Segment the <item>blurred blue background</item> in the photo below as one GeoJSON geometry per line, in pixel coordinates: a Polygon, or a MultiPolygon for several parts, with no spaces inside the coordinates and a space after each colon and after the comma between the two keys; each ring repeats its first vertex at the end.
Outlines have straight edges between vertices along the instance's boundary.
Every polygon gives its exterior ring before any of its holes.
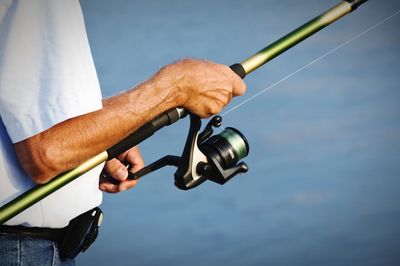
{"type": "MultiPolygon", "coordinates": [[[[224,125],[237,127],[248,137],[251,148],[247,161],[250,167],[249,173],[235,178],[224,186],[208,182],[196,189],[184,193],[173,186],[173,168],[168,168],[143,178],[135,189],[116,195],[105,195],[103,206],[105,218],[99,239],[92,248],[78,258],[78,265],[332,265],[400,265],[400,76],[400,14],[389,21],[224,117],[224,125]]],[[[162,66],[182,57],[205,58],[229,65],[242,60],[278,38],[339,2],[338,0],[278,1],[253,0],[195,1],[173,0],[167,1],[81,0],[90,42],[104,97],[111,96],[148,78],[162,66]]],[[[400,1],[368,1],[358,10],[294,48],[246,78],[248,90],[245,96],[235,99],[225,111],[399,10],[400,1]]],[[[159,133],[141,145],[145,161],[149,163],[164,155],[181,153],[188,128],[188,121],[182,121],[159,133]]]]}

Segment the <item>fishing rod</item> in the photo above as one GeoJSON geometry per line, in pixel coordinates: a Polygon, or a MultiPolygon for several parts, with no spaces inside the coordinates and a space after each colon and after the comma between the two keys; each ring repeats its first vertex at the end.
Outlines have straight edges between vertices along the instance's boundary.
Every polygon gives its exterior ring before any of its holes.
{"type": "MultiPolygon", "coordinates": [[[[188,190],[198,186],[206,180],[210,180],[222,185],[238,174],[247,172],[248,168],[246,164],[238,161],[248,156],[249,150],[249,145],[244,135],[234,128],[228,127],[215,136],[212,128],[222,126],[222,119],[219,115],[213,117],[201,133],[201,120],[198,116],[188,113],[184,108],[174,108],[158,116],[121,141],[105,151],[84,162],[77,167],[55,177],[47,183],[36,186],[9,202],[0,208],[0,224],[4,223],[44,198],[102,163],[115,157],[145,140],[164,127],[170,125],[187,116],[190,116],[190,126],[188,136],[181,156],[167,155],[144,168],[135,174],[129,174],[129,179],[136,179],[168,165],[177,167],[175,174],[175,184],[179,189],[188,190]]],[[[232,70],[243,79],[247,75],[271,60],[352,11],[368,0],[345,0],[286,35],[243,61],[231,66],[232,70]]]]}

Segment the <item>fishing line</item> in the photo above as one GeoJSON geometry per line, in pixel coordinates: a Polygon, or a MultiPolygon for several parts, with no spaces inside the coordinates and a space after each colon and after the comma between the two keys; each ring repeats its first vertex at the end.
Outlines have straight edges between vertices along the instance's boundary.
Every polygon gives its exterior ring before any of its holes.
{"type": "Polygon", "coordinates": [[[347,45],[376,28],[383,24],[394,17],[400,13],[400,9],[398,11],[386,18],[374,25],[361,32],[350,39],[344,42],[335,48],[329,51],[316,59],[305,65],[293,72],[276,82],[257,93],[248,98],[242,102],[223,113],[221,116],[224,116],[237,109],[250,101],[263,94],[269,91],[278,85],[292,77],[303,70],[320,61],[338,50],[347,45]]]}

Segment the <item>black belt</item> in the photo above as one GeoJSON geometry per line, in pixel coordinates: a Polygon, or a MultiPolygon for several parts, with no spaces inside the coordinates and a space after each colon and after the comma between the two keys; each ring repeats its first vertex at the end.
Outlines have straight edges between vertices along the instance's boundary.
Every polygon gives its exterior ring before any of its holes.
{"type": "Polygon", "coordinates": [[[16,235],[36,238],[48,240],[55,242],[59,244],[59,252],[62,257],[74,258],[79,252],[84,251],[94,242],[98,234],[98,230],[102,220],[102,212],[100,208],[96,207],[76,217],[70,221],[68,226],[60,229],[34,227],[14,226],[0,225],[0,233],[4,233],[12,235],[16,235]]]}
{"type": "Polygon", "coordinates": [[[12,234],[13,235],[18,235],[35,238],[43,239],[53,241],[59,243],[63,240],[66,233],[67,232],[66,228],[67,227],[58,229],[50,228],[29,227],[19,226],[14,226],[0,225],[0,233],[12,234]]]}

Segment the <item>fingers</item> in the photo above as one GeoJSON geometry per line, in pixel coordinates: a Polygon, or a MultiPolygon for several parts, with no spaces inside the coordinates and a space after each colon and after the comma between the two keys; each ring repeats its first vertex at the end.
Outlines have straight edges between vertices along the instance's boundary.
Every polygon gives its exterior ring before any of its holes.
{"type": "Polygon", "coordinates": [[[124,181],[128,176],[128,171],[125,165],[121,163],[121,161],[117,159],[113,159],[111,160],[106,162],[105,166],[104,167],[105,171],[113,178],[119,181],[124,181]]]}
{"type": "Polygon", "coordinates": [[[122,188],[122,183],[124,183],[128,176],[128,171],[124,165],[117,159],[113,159],[111,160],[106,162],[105,166],[104,167],[104,172],[106,173],[107,177],[101,177],[100,180],[99,186],[100,190],[110,193],[116,193],[122,191],[123,187],[122,188]],[[111,180],[109,179],[115,179],[115,181],[111,180]]]}
{"type": "Polygon", "coordinates": [[[206,107],[206,117],[220,113],[224,107],[230,103],[233,97],[240,96],[244,94],[246,90],[246,86],[242,79],[229,67],[225,65],[210,63],[216,65],[216,68],[219,72],[218,76],[223,80],[217,88],[212,92],[207,94],[209,98],[204,104],[206,107]]]}
{"type": "Polygon", "coordinates": [[[118,182],[113,182],[108,179],[102,178],[101,177],[99,186],[100,190],[110,193],[117,193],[129,189],[133,187],[137,184],[138,180],[128,180],[128,170],[124,163],[128,163],[130,165],[129,172],[134,173],[138,171],[144,167],[144,162],[139,149],[137,146],[117,156],[117,159],[113,159],[109,161],[107,161],[104,167],[104,171],[112,178],[114,178],[118,182]]]}
{"type": "Polygon", "coordinates": [[[99,187],[102,191],[110,193],[116,193],[124,191],[133,187],[137,184],[139,180],[126,180],[119,183],[120,184],[115,184],[108,182],[101,182],[99,187]]]}
{"type": "Polygon", "coordinates": [[[246,90],[246,85],[241,77],[240,77],[229,67],[225,65],[221,65],[224,66],[226,68],[226,72],[229,72],[229,78],[231,82],[232,86],[232,95],[235,96],[240,96],[244,94],[246,90]]]}
{"type": "Polygon", "coordinates": [[[232,97],[244,94],[246,90],[246,86],[241,78],[233,71],[228,66],[204,60],[190,59],[182,59],[161,69],[155,77],[168,83],[168,87],[173,88],[176,95],[177,105],[182,107],[203,118],[219,113],[223,107],[231,101],[232,97]]]}
{"type": "Polygon", "coordinates": [[[242,79],[235,73],[233,72],[235,76],[235,78],[233,80],[233,93],[232,91],[233,96],[240,96],[244,94],[246,90],[246,85],[242,79]]]}

